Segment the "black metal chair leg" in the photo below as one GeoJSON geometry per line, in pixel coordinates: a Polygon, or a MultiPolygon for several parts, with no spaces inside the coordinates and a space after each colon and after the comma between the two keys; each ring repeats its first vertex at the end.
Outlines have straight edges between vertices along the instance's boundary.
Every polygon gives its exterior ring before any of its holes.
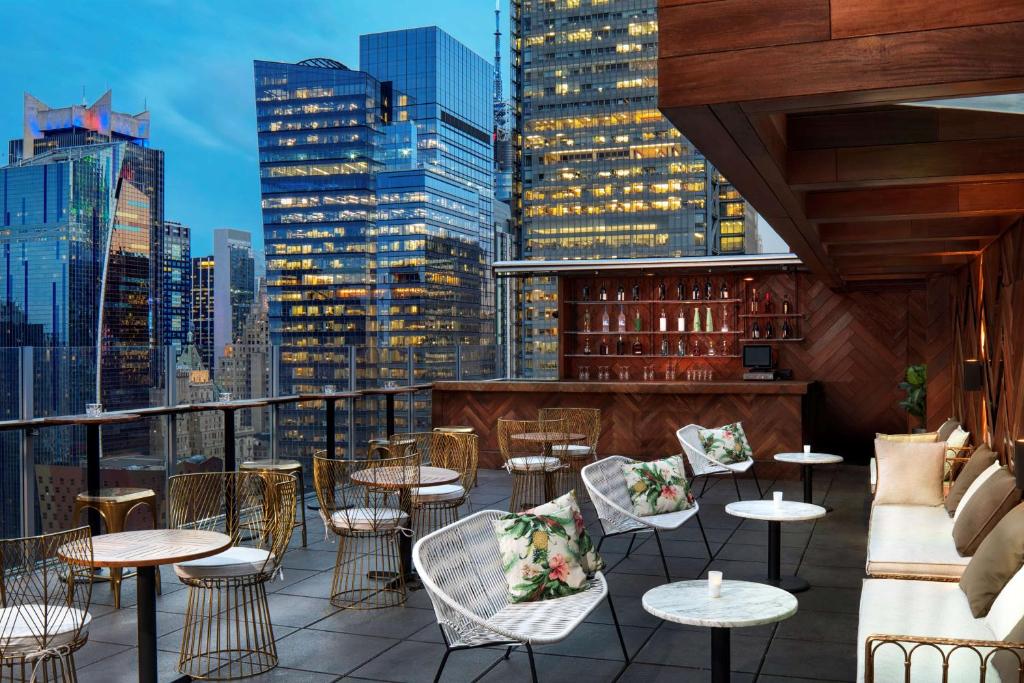
{"type": "Polygon", "coordinates": [[[630,658],[624,639],[614,606],[610,594],[610,589],[608,595],[606,596],[620,643],[626,664],[629,664],[630,658]]]}
{"type": "Polygon", "coordinates": [[[626,559],[630,557],[631,551],[636,537],[636,533],[630,535],[630,541],[625,555],[626,559]]]}
{"type": "Polygon", "coordinates": [[[659,554],[660,554],[666,579],[670,583],[671,579],[667,562],[663,549],[659,534],[657,530],[655,530],[654,533],[659,549],[659,554]]]}
{"type": "Polygon", "coordinates": [[[709,478],[706,474],[702,478],[703,480],[701,490],[697,497],[702,497],[707,487],[708,482],[709,478]]]}
{"type": "Polygon", "coordinates": [[[508,660],[510,656],[514,646],[509,646],[506,651],[506,652],[503,659],[508,660]]]}
{"type": "Polygon", "coordinates": [[[451,649],[446,648],[444,655],[434,678],[434,683],[438,683],[440,680],[445,666],[448,658],[452,651],[451,649]]]}
{"type": "Polygon", "coordinates": [[[714,558],[707,536],[698,512],[696,515],[697,522],[699,526],[701,534],[707,550],[710,559],[714,558]]]}
{"type": "Polygon", "coordinates": [[[603,544],[604,540],[608,537],[607,534],[603,534],[595,551],[599,553],[603,544]]]}
{"type": "Polygon", "coordinates": [[[758,478],[756,474],[756,465],[752,465],[750,470],[752,474],[755,481],[755,484],[758,490],[759,498],[763,498],[763,492],[760,486],[758,478]]]}
{"type": "Polygon", "coordinates": [[[732,472],[732,477],[738,498],[738,500],[742,500],[742,496],[740,488],[738,483],[738,479],[735,473],[736,472],[732,472]]]}
{"type": "Polygon", "coordinates": [[[526,647],[530,665],[532,683],[538,683],[537,673],[536,668],[532,647],[529,643],[525,643],[526,647]]]}

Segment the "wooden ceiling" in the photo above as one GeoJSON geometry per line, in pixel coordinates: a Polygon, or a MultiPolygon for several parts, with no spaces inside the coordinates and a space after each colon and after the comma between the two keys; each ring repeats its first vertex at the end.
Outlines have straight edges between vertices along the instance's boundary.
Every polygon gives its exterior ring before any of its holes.
{"type": "Polygon", "coordinates": [[[856,281],[919,279],[963,266],[1024,213],[1024,114],[906,104],[936,99],[1024,93],[1024,1],[1009,0],[659,0],[659,106],[666,116],[720,169],[812,270],[836,286],[856,281]]]}

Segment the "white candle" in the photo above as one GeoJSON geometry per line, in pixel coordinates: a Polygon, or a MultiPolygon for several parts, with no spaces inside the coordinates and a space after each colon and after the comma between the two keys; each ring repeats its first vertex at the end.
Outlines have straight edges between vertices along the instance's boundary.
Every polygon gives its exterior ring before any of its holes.
{"type": "Polygon", "coordinates": [[[783,500],[783,491],[773,491],[773,499],[775,504],[780,504],[783,500]]]}
{"type": "Polygon", "coordinates": [[[723,578],[723,573],[720,571],[708,571],[708,592],[710,597],[716,598],[720,597],[723,578]]]}
{"type": "Polygon", "coordinates": [[[811,446],[806,444],[804,445],[803,446],[803,452],[806,453],[811,453],[811,446]]]}

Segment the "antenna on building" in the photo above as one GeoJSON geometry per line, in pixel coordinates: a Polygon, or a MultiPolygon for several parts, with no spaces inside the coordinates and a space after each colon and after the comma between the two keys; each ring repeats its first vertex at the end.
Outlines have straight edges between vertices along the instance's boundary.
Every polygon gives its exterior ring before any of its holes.
{"type": "Polygon", "coordinates": [[[82,88],[82,106],[87,106],[86,91],[86,87],[83,83],[82,88]]]}
{"type": "Polygon", "coordinates": [[[496,0],[495,6],[494,59],[494,98],[495,102],[500,102],[502,98],[501,48],[500,13],[500,0],[496,0]]]}

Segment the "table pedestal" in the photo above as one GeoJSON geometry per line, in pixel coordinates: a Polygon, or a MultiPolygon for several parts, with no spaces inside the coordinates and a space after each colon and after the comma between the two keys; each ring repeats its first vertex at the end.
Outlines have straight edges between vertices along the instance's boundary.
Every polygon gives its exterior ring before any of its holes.
{"type": "Polygon", "coordinates": [[[768,555],[768,576],[767,583],[792,593],[804,592],[810,587],[808,582],[797,576],[781,576],[781,523],[777,521],[768,521],[769,532],[768,555]]]}
{"type": "Polygon", "coordinates": [[[156,574],[157,568],[153,566],[143,566],[137,568],[137,628],[138,650],[138,679],[140,683],[156,683],[158,667],[157,662],[156,605],[156,574]]]}
{"type": "Polygon", "coordinates": [[[711,627],[712,683],[728,683],[730,679],[731,658],[730,647],[730,629],[723,627],[711,627]]]}

